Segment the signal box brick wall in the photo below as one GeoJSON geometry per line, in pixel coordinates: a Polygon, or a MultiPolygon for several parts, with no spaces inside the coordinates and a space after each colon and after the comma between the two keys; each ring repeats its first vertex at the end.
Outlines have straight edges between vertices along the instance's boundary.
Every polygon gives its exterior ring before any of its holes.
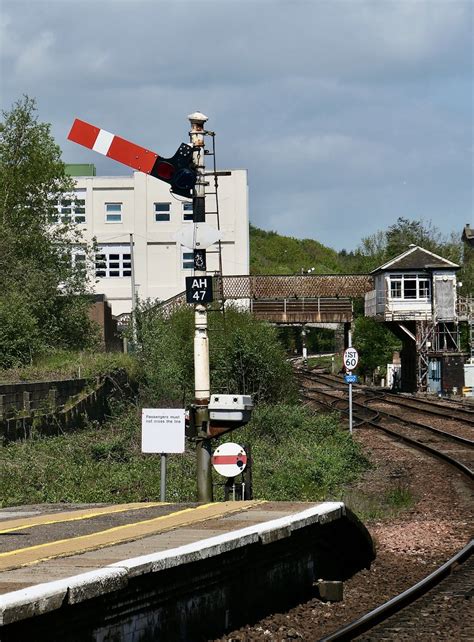
{"type": "Polygon", "coordinates": [[[461,394],[464,383],[464,364],[466,360],[466,356],[461,354],[452,354],[442,356],[442,364],[441,368],[442,376],[442,390],[451,393],[454,387],[457,389],[457,393],[461,394]]]}

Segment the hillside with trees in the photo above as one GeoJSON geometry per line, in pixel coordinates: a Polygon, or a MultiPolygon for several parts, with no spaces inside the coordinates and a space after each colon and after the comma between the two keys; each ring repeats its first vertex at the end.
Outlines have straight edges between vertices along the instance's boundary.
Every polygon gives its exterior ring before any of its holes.
{"type": "Polygon", "coordinates": [[[380,230],[369,236],[362,239],[356,249],[349,252],[343,249],[339,252],[312,239],[300,239],[280,235],[273,231],[265,231],[250,225],[250,274],[298,274],[311,272],[317,274],[340,273],[367,273],[408,249],[410,244],[415,244],[455,262],[461,266],[459,280],[463,282],[463,290],[467,293],[474,291],[472,271],[468,272],[464,264],[464,248],[461,238],[462,230],[456,230],[445,236],[430,221],[418,220],[410,220],[400,216],[397,221],[384,230],[380,230]]]}
{"type": "Polygon", "coordinates": [[[286,275],[306,273],[314,267],[313,273],[323,274],[344,272],[344,258],[338,252],[312,239],[297,239],[292,237],[282,236],[272,231],[264,231],[250,224],[250,274],[275,274],[286,275]]]}

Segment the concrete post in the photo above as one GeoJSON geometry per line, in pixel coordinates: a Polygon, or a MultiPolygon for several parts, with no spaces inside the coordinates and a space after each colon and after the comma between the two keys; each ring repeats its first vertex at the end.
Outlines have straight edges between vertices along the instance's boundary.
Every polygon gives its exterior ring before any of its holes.
{"type": "Polygon", "coordinates": [[[31,407],[30,392],[28,391],[24,391],[23,394],[23,411],[26,413],[30,413],[31,407]]]}
{"type": "Polygon", "coordinates": [[[302,355],[303,363],[306,364],[307,362],[307,351],[306,338],[306,334],[307,334],[305,326],[303,324],[301,333],[302,343],[302,355]]]}
{"type": "MultiPolygon", "coordinates": [[[[198,501],[205,502],[213,501],[210,439],[206,437],[208,425],[208,407],[210,395],[209,346],[207,316],[207,309],[205,304],[195,304],[195,313],[194,355],[195,385],[195,421],[198,439],[196,445],[197,467],[197,481],[198,501]]],[[[191,124],[190,138],[193,149],[193,161],[197,174],[197,178],[193,202],[193,217],[194,223],[205,222],[205,154],[204,125],[208,117],[198,111],[188,116],[191,124]]],[[[206,262],[204,254],[204,261],[201,269],[197,269],[197,263],[195,259],[194,275],[198,277],[206,275],[206,262]]]]}

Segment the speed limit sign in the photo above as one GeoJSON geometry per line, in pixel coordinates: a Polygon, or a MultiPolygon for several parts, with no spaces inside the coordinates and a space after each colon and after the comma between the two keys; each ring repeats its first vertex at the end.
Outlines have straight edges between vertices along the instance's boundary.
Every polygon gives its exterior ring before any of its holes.
{"type": "Polygon", "coordinates": [[[346,370],[351,371],[357,366],[358,361],[359,357],[358,353],[356,349],[351,347],[344,350],[343,361],[346,370]]]}

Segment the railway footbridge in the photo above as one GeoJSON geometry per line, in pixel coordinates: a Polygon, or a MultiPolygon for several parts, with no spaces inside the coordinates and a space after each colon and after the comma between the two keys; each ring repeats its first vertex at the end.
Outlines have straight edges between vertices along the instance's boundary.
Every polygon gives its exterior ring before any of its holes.
{"type": "MultiPolygon", "coordinates": [[[[249,310],[255,317],[275,324],[288,325],[322,324],[327,323],[351,323],[353,318],[353,298],[361,298],[374,287],[372,277],[367,274],[327,274],[325,275],[259,275],[215,276],[214,281],[215,299],[221,302],[234,301],[241,307],[249,310]]],[[[160,304],[159,307],[165,315],[170,314],[178,307],[184,304],[186,299],[184,292],[160,304]]]]}

